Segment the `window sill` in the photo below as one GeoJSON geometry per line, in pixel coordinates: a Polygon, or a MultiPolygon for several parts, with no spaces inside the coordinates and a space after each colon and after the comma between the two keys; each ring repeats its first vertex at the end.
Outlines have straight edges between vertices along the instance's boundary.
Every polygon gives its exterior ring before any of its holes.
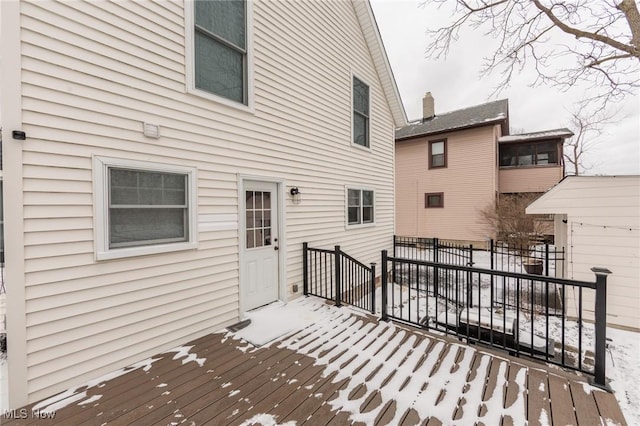
{"type": "Polygon", "coordinates": [[[100,250],[96,252],[96,260],[101,261],[126,258],[157,254],[194,250],[198,248],[197,242],[189,242],[187,243],[177,243],[147,246],[124,248],[108,250],[104,251],[100,250]]]}
{"type": "Polygon", "coordinates": [[[363,151],[370,152],[372,151],[370,146],[365,146],[351,142],[351,146],[355,148],[363,151]]]}
{"type": "Polygon", "coordinates": [[[374,222],[370,223],[358,224],[346,224],[345,227],[346,230],[358,229],[365,228],[375,227],[376,223],[374,222]]]}
{"type": "Polygon", "coordinates": [[[545,165],[533,165],[511,166],[499,166],[500,171],[501,170],[507,170],[522,169],[543,168],[558,168],[562,167],[561,165],[557,164],[547,164],[545,165]]]}
{"type": "Polygon", "coordinates": [[[200,89],[187,87],[187,93],[194,96],[208,100],[246,113],[253,114],[255,113],[253,102],[251,95],[249,95],[249,100],[248,105],[225,98],[200,89]]]}

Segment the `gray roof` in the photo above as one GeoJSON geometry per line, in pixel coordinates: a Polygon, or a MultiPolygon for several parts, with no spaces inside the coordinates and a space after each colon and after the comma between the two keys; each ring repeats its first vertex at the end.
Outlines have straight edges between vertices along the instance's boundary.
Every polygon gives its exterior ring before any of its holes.
{"type": "Polygon", "coordinates": [[[406,126],[396,129],[395,135],[396,140],[410,138],[420,136],[440,133],[502,122],[505,127],[505,134],[508,130],[508,100],[504,99],[484,104],[436,115],[435,117],[426,120],[422,120],[415,121],[406,126]]]}
{"type": "Polygon", "coordinates": [[[513,142],[528,141],[546,139],[556,139],[560,138],[564,139],[573,136],[574,134],[572,131],[566,128],[557,129],[535,132],[518,134],[503,136],[498,139],[498,142],[502,143],[509,142],[513,142]]]}

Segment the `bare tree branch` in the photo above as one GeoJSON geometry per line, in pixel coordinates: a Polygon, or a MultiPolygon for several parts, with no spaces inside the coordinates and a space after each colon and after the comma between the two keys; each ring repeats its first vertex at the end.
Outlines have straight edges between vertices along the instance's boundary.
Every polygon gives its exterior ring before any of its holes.
{"type": "MultiPolygon", "coordinates": [[[[553,13],[551,8],[544,7],[539,0],[532,0],[533,4],[548,17],[551,22],[558,28],[568,34],[574,35],[577,38],[585,38],[606,44],[618,50],[624,51],[633,56],[640,59],[640,51],[632,44],[628,45],[611,38],[601,35],[595,32],[584,31],[568,25],[562,21],[553,13]]],[[[631,10],[635,6],[632,1],[631,10]]],[[[617,7],[621,10],[620,6],[617,7]]]]}
{"type": "Polygon", "coordinates": [[[635,93],[640,86],[640,14],[635,0],[468,0],[425,0],[423,5],[448,6],[454,4],[451,23],[440,28],[427,30],[431,41],[427,46],[426,55],[431,58],[446,57],[452,46],[459,38],[465,28],[480,30],[497,42],[497,46],[486,59],[480,75],[496,72],[501,78],[496,87],[494,95],[505,89],[516,74],[528,67],[537,72],[532,85],[546,84],[565,90],[580,82],[587,86],[591,102],[600,104],[599,109],[604,109],[608,103],[618,101],[630,93],[635,93]],[[558,39],[568,34],[571,38],[559,43],[558,39]]]}
{"type": "Polygon", "coordinates": [[[617,115],[617,111],[606,113],[602,110],[593,112],[588,106],[588,104],[584,102],[576,107],[570,112],[571,122],[571,129],[575,135],[564,143],[564,156],[565,166],[570,166],[564,171],[569,175],[581,175],[595,165],[586,163],[584,159],[585,153],[598,143],[598,138],[602,135],[603,129],[606,125],[612,122],[613,117],[617,115]]]}

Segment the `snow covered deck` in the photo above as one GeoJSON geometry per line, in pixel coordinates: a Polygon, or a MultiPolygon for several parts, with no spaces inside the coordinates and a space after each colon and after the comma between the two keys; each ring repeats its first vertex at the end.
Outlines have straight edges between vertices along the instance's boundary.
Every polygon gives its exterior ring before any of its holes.
{"type": "MultiPolygon", "coordinates": [[[[35,414],[22,419],[1,420],[3,424],[15,425],[28,424],[154,424],[269,425],[282,424],[337,425],[352,424],[505,425],[570,424],[575,425],[626,424],[614,395],[592,387],[568,374],[535,367],[515,359],[488,353],[444,338],[384,322],[348,309],[332,307],[314,298],[300,299],[278,308],[280,317],[269,324],[264,318],[271,318],[267,309],[263,318],[255,316],[249,328],[235,332],[214,333],[73,389],[29,407],[35,414]],[[264,331],[282,326],[285,334],[257,348],[246,341],[262,337],[264,331]],[[291,323],[300,324],[300,329],[291,331],[291,323]],[[55,419],[45,418],[54,413],[55,419]]],[[[20,416],[20,410],[8,415],[20,416]]]]}

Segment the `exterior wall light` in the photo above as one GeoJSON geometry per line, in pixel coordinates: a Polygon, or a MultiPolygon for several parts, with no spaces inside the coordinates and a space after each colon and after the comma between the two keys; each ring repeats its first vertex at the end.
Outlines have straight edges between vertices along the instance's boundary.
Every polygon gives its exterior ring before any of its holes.
{"type": "Polygon", "coordinates": [[[295,204],[299,204],[301,200],[301,195],[300,191],[298,187],[292,187],[289,192],[291,196],[292,202],[295,204]]]}

